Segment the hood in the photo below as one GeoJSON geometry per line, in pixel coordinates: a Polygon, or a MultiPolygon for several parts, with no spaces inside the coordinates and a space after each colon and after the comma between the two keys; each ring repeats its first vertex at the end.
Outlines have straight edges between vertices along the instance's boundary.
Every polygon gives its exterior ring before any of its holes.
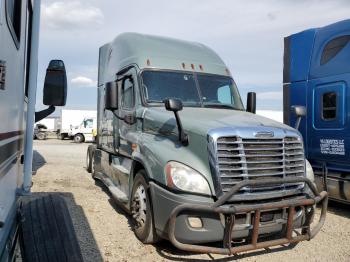
{"type": "MultiPolygon", "coordinates": [[[[213,129],[231,127],[237,129],[243,129],[255,127],[269,127],[275,129],[282,129],[284,130],[297,131],[292,128],[276,121],[254,114],[243,111],[232,110],[228,109],[198,108],[185,107],[179,114],[181,120],[185,131],[189,133],[196,133],[200,135],[207,135],[209,131],[213,129]]],[[[144,114],[144,126],[145,130],[167,134],[172,133],[177,133],[177,128],[175,118],[173,112],[166,111],[166,109],[162,107],[153,107],[151,108],[147,108],[144,114]]]]}

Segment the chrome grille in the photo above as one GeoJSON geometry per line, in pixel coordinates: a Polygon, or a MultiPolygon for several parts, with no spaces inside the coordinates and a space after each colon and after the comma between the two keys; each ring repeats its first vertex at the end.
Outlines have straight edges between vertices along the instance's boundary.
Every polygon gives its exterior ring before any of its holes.
{"type": "MultiPolygon", "coordinates": [[[[227,192],[236,184],[244,180],[257,180],[275,178],[281,178],[297,176],[303,176],[305,171],[303,146],[297,137],[273,138],[260,138],[248,139],[235,136],[226,136],[217,138],[216,148],[217,152],[218,170],[220,175],[222,191],[227,192]]],[[[249,187],[241,189],[242,193],[247,192],[256,193],[268,191],[277,191],[282,190],[295,189],[301,186],[301,184],[282,184],[271,186],[249,187]]]]}

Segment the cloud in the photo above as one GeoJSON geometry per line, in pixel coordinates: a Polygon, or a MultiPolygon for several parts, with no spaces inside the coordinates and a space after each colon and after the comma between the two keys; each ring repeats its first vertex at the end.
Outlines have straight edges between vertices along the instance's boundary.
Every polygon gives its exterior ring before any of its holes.
{"type": "Polygon", "coordinates": [[[76,78],[71,79],[71,83],[77,86],[84,86],[89,87],[94,86],[96,85],[96,81],[93,80],[87,77],[81,76],[77,76],[79,77],[74,77],[76,78]]]}
{"type": "Polygon", "coordinates": [[[100,8],[98,8],[80,1],[57,1],[50,4],[43,5],[42,9],[42,13],[43,25],[48,27],[51,29],[69,30],[80,29],[84,28],[89,29],[99,27],[104,23],[104,16],[100,8]]]}

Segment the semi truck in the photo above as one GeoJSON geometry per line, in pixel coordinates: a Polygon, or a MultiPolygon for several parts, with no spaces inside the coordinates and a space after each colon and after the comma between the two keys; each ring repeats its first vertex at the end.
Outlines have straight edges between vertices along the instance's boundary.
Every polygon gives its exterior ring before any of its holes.
{"type": "Polygon", "coordinates": [[[69,213],[64,200],[56,195],[36,196],[31,196],[32,176],[33,141],[34,123],[39,121],[53,112],[56,106],[63,106],[66,100],[67,86],[66,71],[62,60],[52,60],[47,68],[44,86],[43,103],[50,107],[35,113],[38,63],[38,49],[40,18],[40,0],[0,0],[0,119],[1,123],[0,128],[0,261],[13,261],[21,254],[23,261],[82,261],[82,257],[69,213]]]}
{"type": "Polygon", "coordinates": [[[92,142],[94,141],[94,130],[96,130],[97,125],[96,118],[91,117],[87,118],[84,118],[81,124],[77,126],[72,126],[69,131],[68,136],[73,138],[75,143],[92,142]]]}
{"type": "MultiPolygon", "coordinates": [[[[62,109],[58,123],[57,137],[62,140],[66,138],[73,139],[77,142],[82,142],[86,139],[86,135],[88,135],[88,141],[91,136],[87,133],[93,133],[87,130],[83,130],[83,132],[77,132],[72,135],[72,130],[78,127],[85,128],[86,122],[83,120],[90,119],[96,119],[97,115],[97,110],[80,110],[66,109],[62,109]]],[[[92,120],[88,120],[89,124],[92,120]]]]}
{"type": "Polygon", "coordinates": [[[350,19],[319,28],[309,29],[292,35],[285,38],[283,87],[284,91],[284,123],[293,126],[300,125],[300,131],[303,136],[306,156],[314,170],[316,183],[319,190],[327,190],[331,199],[344,202],[350,204],[350,128],[349,124],[350,118],[350,93],[349,89],[350,81],[350,19]],[[295,107],[304,107],[302,118],[298,117],[295,113],[295,107]]]}
{"type": "Polygon", "coordinates": [[[176,247],[182,250],[207,253],[230,254],[272,246],[295,243],[313,238],[324,224],[327,206],[327,195],[325,191],[319,192],[315,189],[313,170],[304,156],[304,147],[301,135],[297,130],[281,123],[256,115],[256,94],[248,93],[246,109],[241,100],[238,89],[227,66],[213,50],[202,44],[164,37],[125,32],[99,49],[97,119],[97,133],[96,144],[88,147],[86,159],[87,170],[104,183],[113,197],[133,217],[135,235],[143,243],[154,243],[160,239],[168,239],[176,247]],[[318,202],[321,206],[320,220],[313,221],[315,207],[318,202]],[[221,246],[210,244],[218,241],[222,242],[221,246]]]}

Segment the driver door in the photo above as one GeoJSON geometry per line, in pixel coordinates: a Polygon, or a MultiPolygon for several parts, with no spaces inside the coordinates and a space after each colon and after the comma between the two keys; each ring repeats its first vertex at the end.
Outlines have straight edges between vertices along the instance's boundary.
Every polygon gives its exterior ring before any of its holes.
{"type": "Polygon", "coordinates": [[[119,100],[120,108],[118,111],[119,118],[118,120],[118,129],[115,133],[118,137],[114,139],[117,141],[119,140],[119,145],[118,152],[124,156],[131,157],[132,151],[132,144],[135,140],[136,122],[135,112],[136,98],[135,93],[137,82],[137,78],[136,71],[133,67],[121,76],[121,83],[119,98],[120,96],[120,102],[119,100]]]}

